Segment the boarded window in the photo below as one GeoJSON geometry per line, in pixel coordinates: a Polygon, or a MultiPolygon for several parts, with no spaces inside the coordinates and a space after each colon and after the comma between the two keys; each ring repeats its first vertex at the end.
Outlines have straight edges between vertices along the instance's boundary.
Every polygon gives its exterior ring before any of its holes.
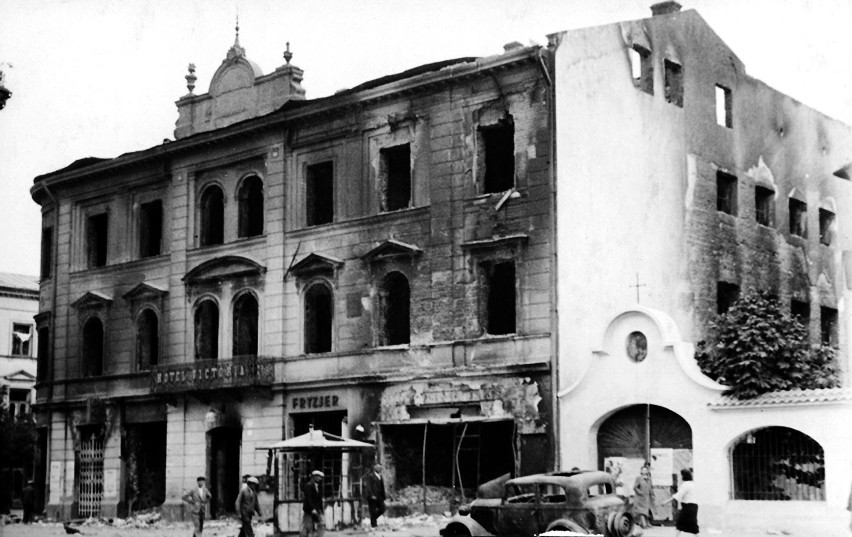
{"type": "Polygon", "coordinates": [[[104,358],[104,332],[101,320],[96,317],[92,317],[86,321],[83,328],[82,347],[82,373],[84,377],[100,376],[103,372],[104,358]]]}
{"type": "Polygon", "coordinates": [[[105,266],[107,262],[108,228],[108,216],[107,212],[88,216],[86,230],[87,264],[88,268],[92,268],[105,266]]]}
{"type": "Polygon", "coordinates": [[[41,245],[41,259],[40,274],[42,280],[51,278],[52,274],[53,260],[53,227],[42,228],[41,245]]]}
{"type": "Polygon", "coordinates": [[[736,176],[721,171],[717,171],[717,197],[716,210],[731,215],[736,215],[737,211],[737,180],[736,176]]]}
{"type": "Polygon", "coordinates": [[[810,303],[807,301],[795,300],[791,300],[791,315],[806,328],[809,328],[810,322],[810,303]]]}
{"type": "Polygon", "coordinates": [[[254,295],[250,293],[244,293],[238,297],[234,304],[233,315],[233,356],[257,356],[258,352],[258,303],[254,295]]]}
{"type": "Polygon", "coordinates": [[[774,214],[775,210],[774,199],[774,190],[760,186],[755,186],[755,218],[758,224],[769,227],[773,227],[774,223],[774,214]]]}
{"type": "Polygon", "coordinates": [[[739,286],[732,283],[719,281],[721,282],[717,282],[717,313],[722,314],[728,311],[733,304],[739,297],[739,286]]]}
{"type": "Polygon", "coordinates": [[[789,203],[789,231],[791,235],[807,238],[807,204],[799,200],[790,198],[789,203]]]}
{"type": "Polygon", "coordinates": [[[665,95],[666,101],[679,107],[683,107],[684,99],[683,74],[682,66],[669,60],[664,60],[665,76],[665,95]]]}
{"type": "Polygon", "coordinates": [[[224,196],[222,190],[217,186],[210,186],[204,190],[201,197],[200,208],[201,213],[200,218],[200,245],[203,246],[222,244],[224,240],[224,196]]]}
{"type": "Polygon", "coordinates": [[[331,291],[324,284],[314,284],[305,292],[305,354],[331,352],[332,312],[332,298],[331,291]]]}
{"type": "Polygon", "coordinates": [[[653,64],[651,51],[638,45],[634,45],[630,50],[631,66],[634,86],[649,94],[653,95],[653,64]]]}
{"type": "Polygon", "coordinates": [[[12,345],[11,354],[15,356],[30,356],[32,336],[33,334],[33,326],[29,324],[17,323],[13,323],[12,328],[12,345]]]}
{"type": "Polygon", "coordinates": [[[141,371],[149,369],[159,363],[159,321],[155,312],[150,309],[146,309],[137,317],[136,326],[136,342],[137,368],[141,371]]]}
{"type": "Polygon", "coordinates": [[[485,309],[484,316],[486,333],[494,335],[509,334],[516,332],[516,294],[515,265],[513,261],[500,261],[498,262],[487,262],[482,265],[484,276],[485,309]]]}
{"type": "Polygon", "coordinates": [[[494,193],[506,191],[514,186],[514,174],[515,170],[514,153],[514,124],[512,116],[508,116],[493,125],[480,126],[479,131],[484,148],[484,165],[483,188],[485,193],[494,193]]]}
{"type": "Polygon", "coordinates": [[[410,342],[410,289],[408,281],[404,275],[398,272],[391,272],[384,278],[380,291],[380,309],[382,316],[382,326],[380,332],[380,345],[391,345],[406,344],[410,342]]]}
{"type": "Polygon", "coordinates": [[[732,93],[730,89],[716,84],[716,116],[717,124],[724,127],[732,128],[733,124],[732,113],[732,93]]]}
{"type": "Polygon", "coordinates": [[[836,346],[838,343],[838,310],[834,308],[822,306],[820,309],[821,341],[824,345],[836,346]]]}
{"type": "Polygon", "coordinates": [[[328,161],[307,166],[306,179],[306,226],[312,226],[331,223],[334,218],[333,174],[334,170],[332,161],[328,161]]]}
{"type": "Polygon", "coordinates": [[[252,237],[262,235],[264,231],[264,202],[263,183],[261,179],[255,175],[246,179],[241,186],[239,194],[239,212],[238,237],[252,237]]]}
{"type": "Polygon", "coordinates": [[[219,310],[217,304],[212,300],[205,300],[196,307],[194,322],[195,344],[195,360],[210,359],[218,359],[218,353],[219,310]]]}
{"type": "Polygon", "coordinates": [[[140,208],[139,231],[140,235],[139,246],[139,256],[143,258],[160,255],[162,248],[163,224],[163,208],[161,200],[154,200],[152,202],[141,204],[140,208]]]}
{"type": "Polygon", "coordinates": [[[380,150],[382,187],[384,191],[383,211],[392,211],[409,208],[411,199],[411,173],[410,144],[395,146],[380,150]]]}
{"type": "Polygon", "coordinates": [[[48,371],[50,359],[50,332],[48,327],[38,328],[37,364],[37,379],[39,382],[48,380],[48,371]]]}
{"type": "Polygon", "coordinates": [[[835,218],[835,213],[826,209],[820,209],[819,212],[820,239],[820,243],[827,246],[831,245],[833,237],[833,230],[835,218]]]}

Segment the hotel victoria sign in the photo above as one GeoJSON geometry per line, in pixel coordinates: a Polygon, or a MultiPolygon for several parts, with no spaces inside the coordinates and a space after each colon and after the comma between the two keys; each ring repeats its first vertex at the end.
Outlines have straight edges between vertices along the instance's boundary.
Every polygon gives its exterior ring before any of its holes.
{"type": "Polygon", "coordinates": [[[268,386],[272,384],[274,379],[273,364],[271,360],[253,356],[226,360],[201,360],[191,363],[157,366],[151,372],[152,393],[162,393],[218,389],[232,387],[268,386]]]}

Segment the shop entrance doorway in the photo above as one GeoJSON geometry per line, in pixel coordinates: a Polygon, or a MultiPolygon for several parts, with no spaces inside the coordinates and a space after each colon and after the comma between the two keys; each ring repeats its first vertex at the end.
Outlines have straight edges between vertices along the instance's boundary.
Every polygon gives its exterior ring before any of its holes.
{"type": "Polygon", "coordinates": [[[221,427],[210,430],[207,434],[207,455],[209,490],[212,496],[210,506],[210,511],[213,517],[217,518],[234,511],[234,503],[240,487],[240,453],[242,430],[238,428],[228,427],[221,427]]]}

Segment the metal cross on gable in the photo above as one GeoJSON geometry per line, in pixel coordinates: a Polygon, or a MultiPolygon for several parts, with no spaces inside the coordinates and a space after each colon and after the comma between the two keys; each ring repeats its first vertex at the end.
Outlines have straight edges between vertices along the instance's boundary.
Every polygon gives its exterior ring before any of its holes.
{"type": "Polygon", "coordinates": [[[636,283],[637,284],[628,286],[636,289],[636,296],[637,304],[640,303],[640,297],[639,288],[641,287],[645,287],[648,285],[644,284],[640,284],[639,281],[639,277],[637,272],[636,275],[636,283]]]}

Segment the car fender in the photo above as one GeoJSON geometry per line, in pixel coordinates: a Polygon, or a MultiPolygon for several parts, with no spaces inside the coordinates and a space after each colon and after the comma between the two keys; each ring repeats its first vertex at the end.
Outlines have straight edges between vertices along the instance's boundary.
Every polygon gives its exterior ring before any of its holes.
{"type": "Polygon", "coordinates": [[[553,531],[560,531],[559,535],[569,535],[573,534],[584,535],[589,535],[589,532],[582,526],[576,522],[570,519],[566,519],[558,519],[550,523],[547,528],[545,533],[553,531]],[[563,533],[565,529],[568,533],[563,533]]]}
{"type": "Polygon", "coordinates": [[[465,534],[459,531],[462,527],[467,530],[467,534],[471,537],[492,537],[494,535],[487,531],[484,527],[474,520],[468,515],[455,515],[446,520],[444,526],[440,531],[440,535],[445,537],[464,536],[465,534]]]}

